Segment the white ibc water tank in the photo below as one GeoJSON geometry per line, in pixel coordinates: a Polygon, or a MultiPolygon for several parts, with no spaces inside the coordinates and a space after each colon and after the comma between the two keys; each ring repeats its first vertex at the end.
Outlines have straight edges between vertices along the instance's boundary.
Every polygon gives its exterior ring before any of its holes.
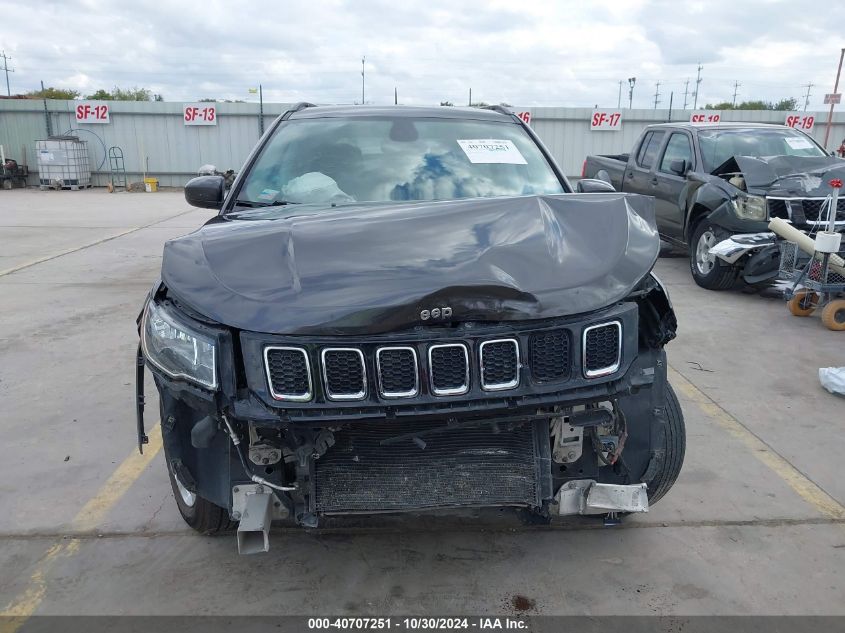
{"type": "Polygon", "coordinates": [[[62,188],[83,188],[91,186],[91,175],[87,143],[74,136],[62,136],[36,141],[36,153],[40,184],[44,186],[51,186],[60,180],[62,188]]]}

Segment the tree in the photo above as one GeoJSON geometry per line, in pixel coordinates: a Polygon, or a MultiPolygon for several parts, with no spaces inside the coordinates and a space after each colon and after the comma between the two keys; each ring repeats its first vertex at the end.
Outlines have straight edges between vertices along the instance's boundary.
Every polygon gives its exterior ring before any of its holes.
{"type": "Polygon", "coordinates": [[[797,109],[798,104],[798,100],[795,98],[784,98],[774,104],[774,110],[783,111],[793,111],[797,109]]]}
{"type": "Polygon", "coordinates": [[[760,110],[791,111],[796,110],[798,103],[796,98],[783,98],[776,102],[767,102],[763,100],[758,100],[744,101],[735,105],[731,102],[724,102],[713,104],[707,104],[704,109],[713,110],[760,110]]]}
{"type": "MultiPolygon", "coordinates": [[[[149,89],[134,87],[135,88],[122,89],[116,86],[111,92],[101,89],[92,94],[87,96],[88,99],[110,101],[108,100],[123,101],[149,101],[153,100],[153,94],[149,89]]],[[[156,95],[157,102],[164,99],[160,95],[156,95]]]]}
{"type": "Polygon", "coordinates": [[[449,101],[441,101],[440,104],[440,106],[454,106],[454,103],[453,103],[449,101]]]}
{"type": "Polygon", "coordinates": [[[77,99],[80,95],[79,91],[68,89],[64,89],[52,87],[48,87],[43,89],[30,91],[26,93],[26,98],[39,99],[47,99],[70,100],[77,99]]]}

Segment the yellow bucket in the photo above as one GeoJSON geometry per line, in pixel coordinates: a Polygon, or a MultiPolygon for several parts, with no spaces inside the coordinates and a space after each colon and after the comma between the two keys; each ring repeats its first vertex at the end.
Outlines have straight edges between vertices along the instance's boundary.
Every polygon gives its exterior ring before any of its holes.
{"type": "Polygon", "coordinates": [[[145,190],[148,192],[156,192],[158,188],[158,180],[155,178],[144,178],[145,190]]]}

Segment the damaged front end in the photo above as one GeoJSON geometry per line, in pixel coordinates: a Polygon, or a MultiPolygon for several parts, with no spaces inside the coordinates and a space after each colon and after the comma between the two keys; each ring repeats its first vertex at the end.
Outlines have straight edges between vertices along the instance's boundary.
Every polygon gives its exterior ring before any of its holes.
{"type": "MultiPolygon", "coordinates": [[[[827,223],[826,198],[831,191],[829,181],[845,175],[845,162],[833,157],[774,156],[770,157],[733,156],[711,173],[723,181],[730,198],[711,212],[707,217],[711,222],[730,231],[731,235],[710,248],[710,253],[729,265],[741,265],[744,280],[751,284],[773,279],[777,274],[780,257],[779,238],[767,228],[768,221],[777,218],[785,220],[800,230],[811,233],[821,230],[827,223]]],[[[845,230],[845,201],[839,203],[834,220],[837,230],[845,230]]]]}
{"type": "MultiPolygon", "coordinates": [[[[616,297],[581,296],[579,306],[594,301],[600,306],[568,314],[546,314],[532,303],[536,294],[527,282],[518,301],[508,302],[509,289],[458,287],[464,302],[442,290],[437,303],[424,298],[416,304],[429,313],[414,324],[386,329],[369,308],[331,319],[330,325],[290,333],[242,328],[210,319],[183,299],[192,293],[162,282],[152,291],[140,320],[142,355],[159,391],[165,453],[175,491],[222,509],[226,517],[237,522],[241,552],[266,551],[271,521],[285,519],[313,528],[333,516],[436,511],[511,506],[543,519],[566,514],[598,515],[612,520],[617,513],[643,512],[672,485],[683,457],[667,452],[667,425],[680,414],[666,379],[665,344],[675,336],[677,324],[666,290],[650,272],[658,247],[648,200],[635,198],[635,207],[622,203],[624,224],[604,223],[602,240],[622,229],[644,271],[613,275],[616,297]]],[[[514,256],[512,234],[504,250],[476,233],[465,239],[484,240],[487,264],[516,280],[525,262],[514,256]]],[[[538,231],[565,224],[564,215],[578,208],[551,202],[542,207],[538,231]]],[[[531,244],[530,212],[517,212],[505,221],[520,223],[523,238],[531,244]]],[[[139,441],[144,441],[143,407],[139,405],[139,441]]],[[[560,259],[568,243],[560,239],[553,256],[560,259]]],[[[303,281],[308,272],[300,268],[293,273],[303,281]]],[[[263,314],[255,319],[265,324],[272,316],[263,314]]]]}

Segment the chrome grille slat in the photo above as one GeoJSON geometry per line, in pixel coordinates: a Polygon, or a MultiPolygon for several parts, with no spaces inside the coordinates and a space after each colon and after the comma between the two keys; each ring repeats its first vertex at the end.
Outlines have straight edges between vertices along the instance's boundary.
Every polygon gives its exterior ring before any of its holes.
{"type": "MultiPolygon", "coordinates": [[[[825,209],[824,217],[820,217],[822,205],[826,199],[825,197],[777,197],[767,196],[767,201],[769,216],[805,222],[809,225],[819,225],[827,223],[827,209],[825,209]],[[802,217],[792,217],[796,215],[802,217]]],[[[837,205],[836,224],[840,225],[845,224],[845,198],[840,198],[837,205]]]]}
{"type": "Polygon", "coordinates": [[[378,377],[379,393],[386,398],[403,398],[416,396],[419,392],[419,370],[416,351],[413,347],[405,346],[388,346],[379,348],[376,352],[376,365],[378,377]]]}
{"type": "Polygon", "coordinates": [[[322,371],[326,395],[331,400],[363,400],[367,394],[367,380],[366,367],[363,352],[356,348],[329,347],[322,350],[321,355],[322,371]]]}
{"type": "Polygon", "coordinates": [[[298,402],[310,401],[313,396],[313,384],[310,363],[307,351],[303,348],[284,346],[269,346],[264,349],[265,368],[271,395],[274,399],[298,402]]]}
{"type": "Polygon", "coordinates": [[[432,393],[439,396],[460,395],[469,392],[469,354],[466,346],[462,343],[435,344],[428,348],[428,359],[430,386],[432,393]]]}
{"type": "Polygon", "coordinates": [[[622,336],[622,326],[618,320],[587,326],[583,331],[583,361],[584,373],[587,378],[593,378],[608,375],[618,370],[621,364],[622,336]]]}
{"type": "Polygon", "coordinates": [[[479,357],[481,381],[482,388],[487,391],[494,391],[512,389],[519,385],[520,377],[519,345],[517,339],[495,339],[482,342],[479,346],[479,357]]]}

